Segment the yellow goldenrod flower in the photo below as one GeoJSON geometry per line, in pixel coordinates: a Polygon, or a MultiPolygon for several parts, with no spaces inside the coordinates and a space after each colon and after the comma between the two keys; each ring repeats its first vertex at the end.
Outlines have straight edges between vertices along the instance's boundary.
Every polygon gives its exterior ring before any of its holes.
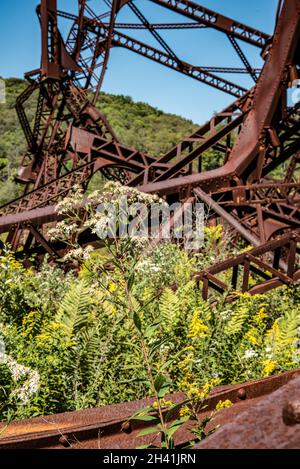
{"type": "Polygon", "coordinates": [[[117,294],[117,297],[120,302],[122,302],[124,299],[124,297],[121,291],[120,290],[117,294]]]}
{"type": "Polygon", "coordinates": [[[190,414],[190,408],[189,410],[188,406],[182,406],[180,409],[179,413],[180,417],[183,417],[190,414]]]}
{"type": "Polygon", "coordinates": [[[251,343],[254,345],[257,345],[258,343],[257,335],[256,334],[256,330],[254,329],[252,329],[245,334],[245,338],[251,343]]]}
{"type": "Polygon", "coordinates": [[[253,249],[254,245],[253,247],[251,244],[241,249],[240,252],[241,253],[247,252],[253,249]]]}
{"type": "Polygon", "coordinates": [[[265,312],[265,305],[261,305],[261,307],[257,314],[253,317],[253,322],[257,324],[260,324],[264,319],[268,317],[268,316],[265,312]]]}
{"type": "Polygon", "coordinates": [[[277,363],[274,361],[268,359],[268,360],[263,361],[263,368],[262,373],[263,371],[263,376],[266,377],[272,374],[272,372],[276,369],[277,363]]]}
{"type": "MultiPolygon", "coordinates": [[[[168,401],[164,399],[161,399],[160,402],[160,406],[163,408],[172,406],[174,403],[170,400],[168,401]]],[[[159,406],[157,401],[154,401],[152,405],[152,406],[154,409],[158,409],[159,406]]]]}
{"type": "Polygon", "coordinates": [[[116,291],[116,287],[117,288],[115,283],[110,283],[108,289],[110,293],[114,293],[116,291]]]}
{"type": "Polygon", "coordinates": [[[208,382],[199,390],[196,384],[197,383],[191,383],[183,382],[180,384],[185,384],[186,393],[189,398],[194,399],[197,401],[201,401],[205,399],[209,394],[214,387],[220,383],[220,381],[218,378],[214,378],[208,382]]]}
{"type": "Polygon", "coordinates": [[[195,350],[194,346],[191,345],[186,347],[185,346],[184,351],[194,351],[195,350]]]}
{"type": "Polygon", "coordinates": [[[202,400],[204,397],[203,398],[203,393],[199,391],[199,390],[196,386],[192,385],[190,385],[187,391],[187,394],[190,399],[194,399],[198,401],[202,400]]]}
{"type": "Polygon", "coordinates": [[[173,405],[173,403],[170,399],[169,401],[167,400],[162,399],[161,402],[162,407],[169,407],[173,405]]]}
{"type": "Polygon", "coordinates": [[[228,400],[223,401],[221,400],[217,403],[216,407],[216,411],[219,411],[223,409],[231,407],[234,404],[231,401],[227,399],[228,400]]]}
{"type": "Polygon", "coordinates": [[[278,320],[276,320],[273,325],[266,333],[266,338],[269,343],[275,343],[280,333],[279,325],[278,324],[278,320]]]}
{"type": "Polygon", "coordinates": [[[218,226],[205,226],[204,229],[205,236],[209,238],[214,241],[217,241],[221,239],[223,233],[223,229],[221,224],[216,225],[218,226]]]}
{"type": "Polygon", "coordinates": [[[204,385],[201,391],[201,399],[205,399],[209,394],[213,388],[219,384],[220,384],[220,379],[218,378],[213,378],[204,385]]]}
{"type": "Polygon", "coordinates": [[[209,329],[203,322],[200,317],[200,312],[199,310],[195,310],[190,324],[188,337],[193,338],[203,338],[208,333],[209,329]]]}

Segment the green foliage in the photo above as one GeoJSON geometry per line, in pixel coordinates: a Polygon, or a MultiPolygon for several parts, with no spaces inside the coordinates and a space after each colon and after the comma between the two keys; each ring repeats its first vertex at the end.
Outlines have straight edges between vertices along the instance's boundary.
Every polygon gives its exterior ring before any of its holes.
{"type": "Polygon", "coordinates": [[[9,416],[19,418],[121,402],[154,395],[147,377],[147,368],[141,353],[140,338],[143,334],[155,376],[163,375],[171,384],[159,387],[160,399],[164,399],[166,391],[183,390],[194,399],[199,388],[215,380],[222,384],[246,381],[299,366],[299,290],[284,287],[261,296],[242,295],[233,303],[227,304],[222,297],[216,297],[214,307],[201,299],[201,292],[193,281],[188,281],[177,272],[183,272],[189,263],[190,272],[197,271],[206,256],[211,254],[209,242],[201,255],[189,256],[174,245],[159,244],[151,254],[140,261],[156,267],[155,271],[143,267],[142,274],[137,263],[123,255],[122,265],[118,262],[112,267],[110,251],[95,252],[82,266],[78,278],[71,274],[65,275],[59,267],[50,266],[45,262],[39,271],[25,270],[7,250],[1,257],[0,284],[1,296],[0,327],[4,340],[7,355],[17,363],[39,373],[40,389],[32,395],[29,403],[10,398],[16,385],[5,365],[1,365],[1,382],[2,420],[9,416]],[[168,271],[168,284],[176,286],[175,290],[157,281],[168,271]],[[131,278],[130,304],[124,281],[131,278]],[[135,275],[129,274],[135,264],[135,275]],[[130,307],[134,308],[135,314],[130,314],[130,307]]]}
{"type": "Polygon", "coordinates": [[[83,328],[86,327],[89,322],[88,315],[92,301],[90,295],[90,290],[87,284],[83,281],[81,282],[72,284],[70,288],[62,300],[58,313],[55,319],[55,322],[62,325],[64,329],[64,333],[66,336],[66,340],[70,340],[74,334],[83,328]]]}
{"type": "Polygon", "coordinates": [[[240,304],[238,308],[235,310],[226,324],[225,330],[225,334],[229,335],[236,334],[240,333],[241,332],[244,325],[249,316],[249,310],[247,306],[247,304],[240,304]]]}
{"type": "MultiPolygon", "coordinates": [[[[149,250],[145,239],[112,239],[99,251],[80,248],[77,243],[80,227],[70,243],[74,249],[64,257],[77,263],[79,272],[66,274],[58,265],[51,266],[45,261],[38,271],[33,268],[26,270],[7,247],[0,256],[0,331],[6,348],[0,357],[3,370],[1,419],[20,418],[110,404],[148,397],[154,399],[150,407],[134,417],[154,422],[162,447],[173,448],[176,432],[187,419],[193,422],[193,441],[205,438],[208,420],[199,423],[197,416],[207,396],[215,385],[243,382],[298,367],[300,362],[299,331],[299,288],[282,287],[263,295],[236,294],[236,300],[231,303],[216,293],[209,303],[202,300],[201,290],[191,276],[206,265],[226,255],[228,239],[222,228],[218,226],[208,228],[205,243],[200,253],[185,252],[176,243],[162,243],[149,250]],[[162,414],[174,411],[174,404],[167,400],[167,394],[175,391],[184,392],[187,399],[178,410],[180,415],[176,422],[162,414]]],[[[107,197],[117,206],[120,193],[128,192],[129,200],[152,202],[155,196],[140,193],[136,190],[109,183],[111,192],[90,195],[86,207],[86,226],[95,227],[104,217],[95,214],[95,201],[107,197]]],[[[79,215],[75,208],[82,196],[77,193],[64,199],[59,205],[59,210],[68,210],[69,218],[54,229],[57,236],[64,236],[66,230],[75,223],[79,215]]],[[[226,402],[218,404],[221,409],[231,404],[226,402]]]]}

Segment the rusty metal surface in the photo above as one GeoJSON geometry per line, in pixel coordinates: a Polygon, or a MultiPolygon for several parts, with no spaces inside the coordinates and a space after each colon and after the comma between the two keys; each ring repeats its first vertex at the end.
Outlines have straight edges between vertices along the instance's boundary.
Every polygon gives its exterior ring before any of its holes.
{"type": "Polygon", "coordinates": [[[197,449],[300,449],[300,377],[298,377],[242,412],[221,428],[216,433],[197,445],[197,449]]]}
{"type": "Polygon", "coordinates": [[[209,287],[220,293],[231,292],[233,296],[229,296],[228,300],[234,297],[237,291],[243,293],[256,294],[265,293],[270,290],[284,285],[289,286],[299,284],[300,276],[300,266],[296,256],[299,252],[299,245],[300,237],[298,232],[288,234],[271,241],[261,246],[210,267],[206,271],[196,274],[195,278],[202,281],[202,295],[204,299],[208,299],[209,295],[209,287]],[[286,261],[280,261],[282,251],[286,261]]]}
{"type": "MultiPolygon", "coordinates": [[[[153,398],[145,400],[107,406],[105,407],[36,418],[27,420],[13,422],[6,427],[4,423],[0,427],[0,449],[45,448],[62,449],[66,447],[76,449],[95,449],[99,448],[120,449],[132,448],[151,442],[154,437],[138,437],[137,434],[148,425],[144,423],[135,421],[129,425],[125,425],[128,419],[133,413],[152,402],[153,398]]],[[[286,385],[296,377],[299,383],[300,370],[295,370],[280,375],[246,383],[215,388],[203,404],[208,406],[204,411],[199,413],[199,417],[203,418],[211,412],[219,401],[228,399],[232,401],[234,405],[227,409],[222,410],[217,416],[209,428],[214,428],[218,425],[224,425],[246,410],[252,411],[256,403],[265,402],[266,398],[273,396],[274,391],[282,388],[284,390],[286,385]]],[[[176,443],[180,446],[185,445],[191,438],[187,425],[176,433],[176,443]]],[[[176,404],[183,399],[184,395],[178,394],[169,396],[176,404]]],[[[216,436],[220,433],[218,429],[216,436]]]]}
{"type": "MultiPolygon", "coordinates": [[[[1,208],[0,231],[16,252],[21,244],[25,246],[25,253],[50,254],[51,259],[59,257],[65,246],[47,239],[46,224],[60,219],[55,210],[55,204],[69,193],[76,184],[85,191],[92,176],[99,170],[106,178],[117,180],[148,193],[156,193],[168,200],[181,201],[200,198],[212,215],[213,221],[220,220],[255,248],[200,272],[196,277],[202,288],[203,299],[207,299],[211,289],[221,293],[230,290],[245,292],[252,294],[262,293],[282,285],[296,285],[300,279],[300,183],[298,177],[300,161],[300,103],[290,106],[286,97],[288,89],[299,74],[300,56],[300,0],[286,0],[279,4],[273,37],[188,0],[153,0],[154,4],[177,13],[194,22],[150,24],[142,13],[137,2],[133,4],[127,0],[113,0],[102,15],[84,0],[78,0],[78,15],[57,9],[57,0],[42,0],[37,10],[42,30],[42,68],[25,74],[29,87],[17,98],[16,109],[29,148],[22,160],[16,180],[25,185],[24,195],[1,208]],[[122,47],[217,89],[235,96],[236,100],[159,158],[122,145],[106,118],[95,106],[108,63],[111,47],[122,47]],[[212,28],[222,33],[222,40],[230,41],[244,68],[192,66],[179,57],[156,30],[163,29],[190,29],[212,28]],[[264,61],[263,70],[254,70],[237,40],[256,46],[264,61]],[[147,29],[160,45],[158,49],[123,33],[119,29],[147,29]],[[249,90],[221,76],[225,73],[248,73],[253,79],[255,86],[249,90]],[[130,8],[141,22],[126,24],[117,22],[121,8],[130,8]],[[221,166],[205,171],[206,156],[214,149],[222,156],[221,166]],[[37,102],[36,118],[32,126],[26,114],[26,101],[36,95],[37,102]],[[66,39],[60,34],[58,16],[70,21],[70,29],[66,39]],[[274,169],[284,169],[284,177],[276,180],[271,176],[274,169]],[[87,93],[88,88],[95,92],[91,102],[87,93]]],[[[260,381],[216,389],[207,401],[208,407],[200,416],[205,416],[220,399],[231,399],[235,406],[221,412],[214,423],[227,424],[200,447],[230,447],[299,447],[299,422],[299,399],[295,399],[299,378],[289,382],[300,370],[260,381]]],[[[133,423],[129,433],[119,431],[127,418],[148,400],[12,423],[1,433],[0,448],[65,448],[132,448],[148,440],[136,438],[142,424],[133,423]]],[[[177,433],[177,443],[182,445],[189,440],[187,427],[177,433]]],[[[82,244],[98,242],[90,233],[86,231],[81,238],[82,244]]],[[[177,402],[182,396],[176,395],[172,398],[177,402]]]]}

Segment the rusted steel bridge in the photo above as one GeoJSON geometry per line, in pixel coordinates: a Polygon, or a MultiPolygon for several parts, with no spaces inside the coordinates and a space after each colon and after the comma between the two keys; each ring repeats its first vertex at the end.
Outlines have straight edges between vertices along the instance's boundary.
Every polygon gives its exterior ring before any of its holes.
{"type": "MultiPolygon", "coordinates": [[[[56,0],[42,0],[37,10],[42,32],[42,53],[41,68],[25,74],[29,86],[17,99],[16,108],[28,146],[16,178],[24,187],[24,194],[1,208],[0,229],[14,250],[23,245],[25,253],[49,254],[53,257],[62,255],[64,247],[47,239],[47,223],[57,221],[55,206],[76,184],[85,190],[94,174],[99,171],[105,176],[146,192],[159,194],[169,201],[200,200],[209,208],[210,218],[223,220],[239,235],[254,247],[254,251],[217,266],[198,276],[203,282],[203,296],[207,298],[209,287],[221,291],[240,285],[243,291],[260,292],[278,285],[295,283],[299,278],[298,251],[300,222],[299,201],[300,129],[299,102],[291,102],[289,89],[298,83],[300,57],[299,20],[300,0],[279,1],[274,32],[272,36],[187,0],[151,0],[154,4],[177,13],[185,22],[150,24],[135,1],[119,0],[99,2],[99,11],[93,11],[86,0],[78,0],[78,14],[58,10],[56,0]],[[112,47],[124,48],[234,97],[234,102],[159,158],[124,146],[118,139],[109,123],[96,106],[112,47]],[[161,36],[160,29],[211,28],[221,33],[225,41],[229,41],[241,61],[241,68],[201,66],[191,64],[180,58],[161,36]],[[253,68],[242,48],[243,43],[254,45],[264,61],[262,69],[253,68]],[[147,29],[157,41],[157,48],[129,36],[127,30],[147,29]],[[222,160],[218,168],[207,171],[203,170],[206,156],[211,149],[216,150],[222,160]],[[34,123],[29,122],[26,112],[26,101],[34,95],[38,101],[34,123]],[[130,9],[137,19],[137,23],[118,23],[118,13],[124,9],[130,9]],[[227,285],[216,277],[218,272],[233,267],[231,284],[227,285]],[[254,86],[248,90],[238,84],[239,74],[249,74],[254,86]],[[64,40],[58,26],[60,17],[69,22],[69,32],[64,40]],[[251,270],[257,274],[258,285],[250,290],[247,279],[251,270]],[[237,78],[237,83],[226,79],[229,73],[237,78]],[[238,281],[239,272],[243,272],[243,281],[238,281]]],[[[92,241],[91,233],[86,232],[82,237],[82,244],[92,241]]]]}
{"type": "MultiPolygon", "coordinates": [[[[183,22],[150,24],[140,9],[139,3],[126,0],[99,1],[99,11],[93,11],[86,0],[77,0],[77,14],[59,10],[56,0],[42,0],[37,10],[42,32],[42,53],[41,68],[25,74],[29,85],[17,99],[16,108],[28,146],[16,178],[24,187],[24,195],[1,207],[0,230],[15,251],[23,245],[25,254],[48,254],[52,257],[60,257],[66,248],[63,244],[50,241],[47,237],[47,224],[59,221],[54,205],[68,194],[75,184],[86,190],[93,175],[99,170],[106,178],[116,180],[145,192],[158,194],[170,202],[191,200],[204,202],[212,220],[221,220],[251,245],[252,249],[198,273],[195,278],[201,284],[204,299],[208,299],[210,288],[222,293],[230,289],[257,294],[279,286],[295,284],[300,278],[299,252],[300,246],[300,102],[290,100],[290,88],[298,84],[300,61],[300,0],[279,0],[274,32],[271,36],[188,0],[150,0],[155,4],[182,16],[183,22]],[[111,52],[114,47],[124,48],[232,96],[235,101],[161,157],[146,154],[123,145],[106,119],[96,106],[111,52]],[[158,32],[165,29],[211,28],[222,34],[225,41],[229,41],[241,62],[241,67],[209,67],[190,64],[178,56],[158,32]],[[253,68],[242,48],[243,42],[256,47],[264,62],[262,69],[253,68]],[[127,35],[137,29],[148,30],[158,43],[156,48],[127,35]],[[223,157],[219,167],[205,171],[205,158],[212,148],[223,157]],[[26,114],[26,101],[36,95],[37,107],[34,123],[30,122],[26,114]],[[126,7],[137,19],[137,23],[119,23],[117,14],[126,7]],[[238,84],[239,74],[248,74],[254,84],[248,90],[238,84]],[[69,32],[64,40],[59,28],[60,17],[69,22],[69,32]],[[250,273],[255,274],[256,283],[249,282],[250,273]],[[235,76],[237,83],[228,79],[228,74],[235,76]],[[221,276],[226,270],[231,275],[221,276]]],[[[134,447],[137,428],[123,427],[124,422],[141,403],[131,403],[118,406],[32,420],[13,424],[0,440],[0,448],[49,447],[99,447],[100,440],[102,447],[134,447]]],[[[225,431],[211,438],[203,447],[227,447],[234,442],[237,447],[258,447],[258,443],[250,439],[248,430],[251,426],[260,427],[259,419],[250,422],[254,412],[277,412],[282,445],[300,447],[299,433],[292,432],[291,426],[299,422],[299,401],[284,408],[286,398],[292,398],[300,376],[298,371],[258,382],[216,389],[208,400],[208,411],[220,397],[229,398],[236,404],[221,415],[220,423],[233,421],[225,431]],[[274,406],[271,392],[275,392],[283,407],[274,406]],[[242,428],[238,419],[242,410],[244,417],[242,428]],[[243,427],[248,434],[236,439],[236,433],[243,435],[243,427]],[[294,419],[292,424],[287,419],[291,414],[294,419]]],[[[83,245],[95,240],[87,230],[81,237],[83,245]]],[[[185,428],[178,436],[181,445],[188,441],[185,428]]],[[[277,447],[273,435],[268,434],[269,447],[277,447]]]]}
{"type": "MultiPolygon", "coordinates": [[[[223,220],[255,248],[253,252],[235,258],[198,276],[203,281],[203,295],[207,298],[209,286],[221,291],[241,284],[243,292],[249,290],[247,278],[252,269],[262,281],[250,291],[264,291],[277,285],[295,283],[299,277],[297,231],[300,227],[299,204],[300,125],[299,102],[291,102],[288,89],[297,83],[300,59],[299,48],[299,0],[279,1],[274,35],[270,36],[253,28],[187,0],[153,0],[153,3],[177,13],[189,22],[150,24],[136,2],[117,0],[105,3],[105,11],[93,11],[85,0],[78,0],[78,15],[57,9],[57,0],[43,0],[37,10],[42,32],[42,59],[40,68],[26,74],[28,86],[17,100],[16,109],[29,147],[20,165],[17,180],[24,185],[24,195],[1,207],[0,232],[7,233],[7,240],[15,251],[21,244],[27,253],[48,253],[52,256],[60,256],[64,247],[47,240],[47,223],[56,221],[55,204],[65,196],[76,184],[86,189],[90,180],[98,170],[106,177],[136,187],[145,192],[158,194],[171,201],[200,200],[209,208],[210,216],[223,220]],[[112,47],[122,47],[233,96],[235,101],[161,157],[146,154],[125,146],[120,142],[104,115],[95,107],[108,63],[112,47]],[[188,63],[177,55],[160,35],[160,29],[212,28],[221,32],[225,40],[230,41],[242,64],[241,68],[199,66],[188,63]],[[265,62],[262,69],[254,69],[242,49],[242,42],[256,47],[265,62]],[[147,29],[158,43],[158,48],[148,45],[121,31],[147,29]],[[212,149],[217,150],[223,160],[219,167],[208,171],[202,169],[207,153],[212,149]],[[226,74],[250,74],[254,87],[247,89],[225,78],[226,74]],[[26,101],[36,94],[37,108],[34,123],[30,123],[26,114],[26,101]],[[137,19],[137,23],[118,23],[118,13],[125,8],[130,9],[137,19]],[[231,285],[226,285],[217,278],[216,274],[231,265],[233,269],[231,285]],[[70,22],[68,37],[64,40],[58,26],[60,16],[70,22]],[[243,271],[243,281],[238,283],[238,274],[243,271]],[[92,90],[94,94],[92,100],[87,90],[92,90]]],[[[87,232],[82,238],[83,243],[89,242],[92,236],[87,232]]]]}

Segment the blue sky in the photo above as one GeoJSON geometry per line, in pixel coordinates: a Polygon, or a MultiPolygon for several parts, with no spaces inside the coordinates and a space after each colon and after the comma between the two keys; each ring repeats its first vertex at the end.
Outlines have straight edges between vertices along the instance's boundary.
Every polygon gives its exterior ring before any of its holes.
{"type": "MultiPolygon", "coordinates": [[[[213,112],[220,110],[233,101],[233,97],[166,68],[123,49],[113,49],[111,55],[108,69],[102,90],[112,93],[129,95],[136,101],[144,101],[164,111],[178,114],[193,120],[194,122],[201,123],[210,118],[213,112]]],[[[0,77],[23,77],[24,72],[40,67],[40,29],[35,10],[39,0],[0,0],[0,77]]],[[[160,33],[181,59],[199,66],[242,66],[228,40],[222,33],[209,29],[198,30],[160,31],[160,33]]],[[[273,32],[277,0],[194,0],[198,3],[270,34],[273,32]]],[[[145,0],[136,0],[136,3],[150,22],[158,22],[187,21],[187,19],[145,0]]],[[[253,66],[258,67],[262,64],[257,47],[240,43],[253,66]]],[[[160,48],[147,31],[123,31],[126,33],[160,48]]],[[[68,11],[73,11],[77,4],[77,0],[58,0],[58,8],[68,11]]],[[[227,75],[227,78],[243,85],[251,85],[252,81],[245,76],[227,75]]],[[[127,8],[120,12],[119,21],[136,21],[127,8]]],[[[93,7],[103,4],[103,0],[90,0],[89,4],[93,7]]],[[[62,31],[66,30],[67,24],[61,24],[62,31]]]]}

